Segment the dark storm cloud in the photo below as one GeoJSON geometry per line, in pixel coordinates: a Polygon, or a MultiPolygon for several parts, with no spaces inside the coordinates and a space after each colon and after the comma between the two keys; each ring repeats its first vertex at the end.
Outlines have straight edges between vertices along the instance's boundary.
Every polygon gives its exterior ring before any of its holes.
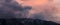
{"type": "Polygon", "coordinates": [[[0,0],[1,2],[0,2],[0,18],[17,18],[15,17],[14,11],[20,10],[19,11],[22,11],[22,7],[18,5],[18,3],[13,1],[13,0],[0,0]],[[13,1],[13,2],[12,1],[13,1]]]}
{"type": "Polygon", "coordinates": [[[21,18],[19,17],[24,18],[25,17],[26,18],[25,14],[26,16],[28,14],[28,10],[32,9],[30,8],[32,7],[26,6],[24,8],[19,4],[15,1],[13,0],[0,0],[0,18],[21,18]],[[17,14],[14,13],[16,12],[19,11],[19,13],[17,14]],[[23,14],[23,15],[22,16],[22,14],[23,14]]]}

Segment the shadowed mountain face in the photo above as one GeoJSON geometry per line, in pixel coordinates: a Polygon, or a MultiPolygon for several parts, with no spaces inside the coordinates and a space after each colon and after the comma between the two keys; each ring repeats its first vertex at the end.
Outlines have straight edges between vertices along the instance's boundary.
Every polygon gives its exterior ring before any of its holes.
{"type": "Polygon", "coordinates": [[[24,18],[20,18],[18,19],[0,19],[0,23],[2,23],[0,25],[60,25],[60,24],[58,24],[54,22],[41,20],[39,19],[30,19],[24,18]]]}

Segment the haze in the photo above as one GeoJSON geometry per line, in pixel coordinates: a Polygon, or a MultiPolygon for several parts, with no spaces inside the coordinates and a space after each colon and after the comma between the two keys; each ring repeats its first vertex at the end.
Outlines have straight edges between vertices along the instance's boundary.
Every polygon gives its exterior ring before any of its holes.
{"type": "Polygon", "coordinates": [[[40,19],[44,20],[53,21],[57,22],[55,21],[60,21],[60,2],[59,4],[60,0],[16,0],[17,2],[23,6],[32,6],[32,9],[30,10],[29,11],[28,17],[26,18],[34,18],[36,14],[38,16],[39,15],[38,19],[42,18],[40,19]],[[40,14],[44,16],[42,17],[40,17],[40,14]]]}

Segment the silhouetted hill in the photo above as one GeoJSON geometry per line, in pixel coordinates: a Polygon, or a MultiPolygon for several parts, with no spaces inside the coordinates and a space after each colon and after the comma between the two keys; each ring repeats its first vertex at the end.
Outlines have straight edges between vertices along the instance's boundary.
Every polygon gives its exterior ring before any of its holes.
{"type": "Polygon", "coordinates": [[[0,25],[60,25],[60,24],[58,24],[54,22],[41,20],[39,19],[30,19],[23,18],[19,19],[0,19],[0,25]]]}

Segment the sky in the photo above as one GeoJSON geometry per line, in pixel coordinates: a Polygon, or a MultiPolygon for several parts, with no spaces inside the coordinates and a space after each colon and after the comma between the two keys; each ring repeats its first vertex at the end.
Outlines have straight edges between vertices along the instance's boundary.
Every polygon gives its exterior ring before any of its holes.
{"type": "Polygon", "coordinates": [[[0,10],[1,12],[0,12],[1,17],[0,18],[10,18],[11,15],[11,18],[13,17],[13,18],[16,17],[16,18],[32,18],[32,19],[41,19],[41,20],[46,20],[46,21],[54,21],[54,22],[59,22],[60,23],[60,0],[0,0],[0,10]],[[4,17],[7,16],[7,17],[4,17]],[[4,15],[4,16],[3,15],[4,15]],[[3,17],[2,16],[3,16],[3,17]],[[8,16],[9,16],[9,17],[8,16]]]}
{"type": "MultiPolygon", "coordinates": [[[[59,4],[60,0],[15,0],[20,4],[22,4],[22,6],[32,6],[32,9],[30,10],[29,11],[28,19],[29,18],[31,17],[31,15],[41,13],[42,11],[43,15],[45,15],[44,19],[49,20],[56,21],[60,21],[60,2],[59,4]],[[51,18],[49,17],[54,16],[51,18]],[[52,16],[47,16],[50,15],[52,16]],[[48,11],[45,11],[46,10],[48,11]],[[46,12],[46,13],[45,14],[45,12],[46,12]],[[30,16],[30,17],[29,17],[29,16],[30,16]]],[[[32,18],[33,18],[34,17],[32,17],[32,18]]]]}

